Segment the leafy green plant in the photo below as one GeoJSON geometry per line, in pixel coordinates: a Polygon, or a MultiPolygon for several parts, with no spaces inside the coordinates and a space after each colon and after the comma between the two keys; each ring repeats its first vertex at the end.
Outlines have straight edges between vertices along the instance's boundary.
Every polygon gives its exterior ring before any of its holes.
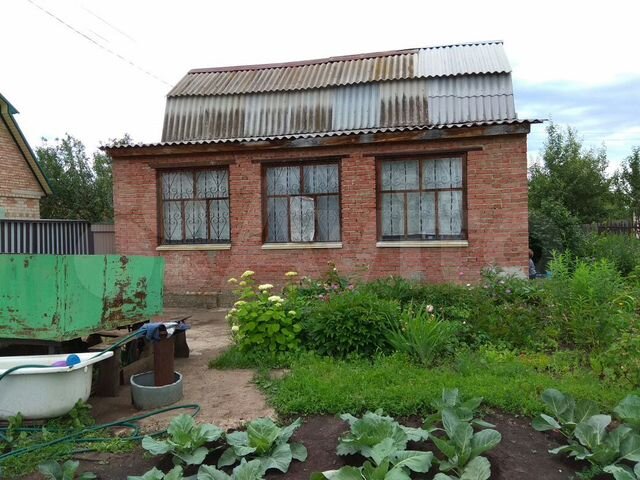
{"type": "Polygon", "coordinates": [[[217,469],[213,466],[203,465],[200,468],[197,475],[197,480],[262,480],[264,477],[264,465],[260,460],[256,459],[248,462],[244,459],[242,459],[240,464],[234,468],[231,475],[229,475],[222,471],[217,469]]]}
{"type": "Polygon", "coordinates": [[[86,480],[95,479],[96,475],[90,472],[87,472],[77,475],[77,471],[79,467],[79,462],[77,461],[68,460],[61,464],[52,460],[43,463],[38,466],[38,469],[45,479],[50,480],[86,480]]]}
{"type": "Polygon", "coordinates": [[[633,395],[627,395],[614,409],[614,413],[620,421],[640,432],[640,397],[633,395]]]}
{"type": "Polygon", "coordinates": [[[141,476],[127,476],[128,480],[261,480],[265,477],[261,462],[258,460],[247,462],[243,459],[240,465],[236,466],[233,470],[232,474],[230,475],[209,465],[201,465],[196,475],[184,477],[182,466],[176,466],[166,474],[155,467],[141,476]]]}
{"type": "Polygon", "coordinates": [[[615,480],[640,480],[640,463],[636,463],[633,469],[625,465],[612,465],[606,466],[603,470],[604,472],[612,474],[615,480]]]}
{"type": "Polygon", "coordinates": [[[175,467],[165,474],[165,473],[155,467],[150,470],[146,472],[141,476],[128,476],[126,480],[195,480],[198,478],[196,475],[184,477],[183,472],[183,468],[180,466],[175,466],[175,467]]]}
{"type": "Polygon", "coordinates": [[[153,455],[163,455],[169,453],[173,456],[173,460],[174,464],[198,465],[202,463],[210,450],[204,444],[218,440],[223,436],[223,430],[216,426],[211,424],[203,424],[197,425],[193,417],[187,414],[183,414],[173,418],[167,430],[168,435],[166,439],[158,440],[149,436],[145,436],[142,441],[142,447],[153,455]]]}
{"type": "Polygon", "coordinates": [[[345,466],[339,469],[322,472],[316,472],[311,475],[310,480],[410,480],[410,472],[425,473],[429,471],[433,458],[432,452],[407,451],[394,451],[391,442],[386,442],[387,452],[383,452],[384,444],[379,444],[376,454],[372,457],[372,461],[365,461],[362,467],[345,466]]]}
{"type": "Polygon", "coordinates": [[[288,443],[292,435],[302,425],[299,418],[286,427],[279,427],[270,418],[259,418],[248,423],[246,431],[238,431],[227,434],[226,439],[229,446],[222,454],[218,462],[218,467],[228,466],[247,456],[254,457],[260,461],[264,472],[272,468],[286,473],[292,460],[304,461],[307,457],[307,450],[301,443],[288,443]]]}
{"type": "MultiPolygon", "coordinates": [[[[381,445],[385,445],[382,451],[388,451],[391,445],[395,451],[402,451],[406,449],[408,441],[419,441],[427,438],[428,434],[422,429],[407,427],[400,424],[391,417],[382,415],[382,409],[374,412],[366,412],[360,419],[349,414],[343,414],[339,417],[350,425],[350,431],[340,437],[337,449],[337,455],[349,455],[358,454],[373,459],[381,445]]],[[[376,464],[381,465],[382,459],[378,458],[376,464]]]]}
{"type": "Polygon", "coordinates": [[[422,305],[418,306],[411,304],[401,311],[398,322],[390,322],[386,335],[389,343],[396,351],[405,353],[418,363],[425,366],[430,366],[445,350],[457,330],[455,323],[439,320],[433,312],[433,305],[422,305]]]}
{"type": "Polygon", "coordinates": [[[307,313],[305,321],[305,344],[308,348],[322,355],[338,357],[346,357],[352,355],[370,357],[379,352],[389,352],[391,349],[385,333],[390,324],[397,322],[400,311],[399,306],[396,302],[381,299],[370,293],[358,290],[346,291],[329,297],[326,301],[318,302],[307,313]]]}
{"type": "Polygon", "coordinates": [[[617,338],[612,342],[608,346],[604,351],[592,354],[589,359],[591,367],[594,371],[603,378],[618,383],[623,383],[635,388],[640,386],[640,330],[637,326],[633,325],[626,329],[618,332],[617,338]]]}
{"type": "Polygon", "coordinates": [[[301,313],[293,308],[282,296],[272,294],[273,284],[255,285],[252,271],[246,271],[241,277],[240,281],[234,278],[229,280],[239,285],[235,292],[240,298],[226,316],[230,323],[234,339],[241,352],[267,352],[273,355],[279,353],[294,352],[300,348],[300,335],[302,328],[300,321],[301,313]]]}
{"type": "Polygon", "coordinates": [[[444,388],[441,397],[431,402],[431,406],[436,412],[424,418],[424,428],[428,431],[433,431],[439,421],[441,421],[444,410],[452,411],[460,421],[467,422],[471,422],[471,424],[481,428],[493,428],[494,425],[477,418],[475,418],[477,411],[483,400],[483,397],[475,397],[463,401],[458,389],[448,389],[444,388]]]}
{"type": "Polygon", "coordinates": [[[591,262],[573,259],[568,253],[554,256],[549,266],[553,276],[545,283],[545,291],[552,306],[551,314],[561,328],[567,331],[570,343],[583,351],[601,351],[617,337],[619,331],[627,327],[636,306],[636,301],[619,273],[612,264],[605,260],[591,262]]]}
{"type": "MultiPolygon", "coordinates": [[[[570,396],[551,388],[543,393],[543,401],[552,415],[541,414],[533,421],[532,426],[539,431],[553,430],[562,433],[569,443],[548,451],[553,454],[565,454],[578,460],[585,460],[595,467],[595,472],[604,471],[611,473],[616,472],[620,477],[628,469],[624,462],[640,462],[640,437],[629,425],[621,424],[614,428],[611,425],[612,419],[610,415],[600,414],[595,403],[588,401],[576,401],[570,396]]],[[[640,401],[639,397],[627,397],[615,410],[621,418],[628,418],[635,422],[638,418],[638,408],[640,401]]]]}
{"type": "Polygon", "coordinates": [[[640,264],[640,243],[634,236],[628,235],[604,234],[592,234],[586,238],[581,252],[583,256],[596,259],[605,259],[614,264],[621,274],[627,276],[640,264]]]}
{"type": "Polygon", "coordinates": [[[491,429],[485,429],[475,433],[470,422],[461,420],[452,409],[446,408],[442,411],[442,429],[433,429],[429,435],[436,447],[447,459],[439,461],[439,469],[442,473],[435,476],[437,480],[469,479],[486,480],[490,478],[490,463],[482,454],[496,447],[501,442],[501,435],[498,431],[491,429]],[[442,436],[435,435],[442,432],[442,436]]]}
{"type": "Polygon", "coordinates": [[[600,413],[599,407],[595,402],[588,400],[580,400],[576,401],[572,396],[565,394],[556,389],[547,389],[542,393],[541,398],[547,408],[548,414],[542,413],[535,418],[532,423],[533,428],[539,431],[558,431],[569,439],[573,438],[577,425],[600,413]]]}

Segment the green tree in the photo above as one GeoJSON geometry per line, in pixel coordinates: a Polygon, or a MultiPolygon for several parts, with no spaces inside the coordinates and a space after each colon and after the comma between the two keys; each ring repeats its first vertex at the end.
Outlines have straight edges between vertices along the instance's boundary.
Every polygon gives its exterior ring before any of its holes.
{"type": "Polygon", "coordinates": [[[606,173],[607,164],[606,149],[585,149],[575,130],[569,127],[564,131],[553,123],[547,127],[547,136],[542,157],[542,163],[535,164],[530,170],[529,193],[529,204],[531,209],[541,209],[544,202],[551,201],[562,206],[582,224],[606,219],[611,209],[612,201],[611,182],[606,173]]]}
{"type": "Polygon", "coordinates": [[[637,221],[640,217],[640,146],[636,146],[632,148],[632,154],[626,158],[619,169],[614,176],[615,192],[617,197],[627,216],[637,221]]]}
{"type": "MultiPolygon", "coordinates": [[[[35,149],[38,160],[53,190],[53,194],[43,198],[41,202],[41,214],[42,218],[80,219],[92,222],[111,221],[113,217],[113,201],[112,162],[109,156],[103,152],[98,151],[89,156],[83,143],[67,133],[64,138],[48,142],[45,138],[43,144],[35,149]]],[[[121,139],[109,141],[109,143],[128,143],[132,140],[126,135],[121,139]]]]}

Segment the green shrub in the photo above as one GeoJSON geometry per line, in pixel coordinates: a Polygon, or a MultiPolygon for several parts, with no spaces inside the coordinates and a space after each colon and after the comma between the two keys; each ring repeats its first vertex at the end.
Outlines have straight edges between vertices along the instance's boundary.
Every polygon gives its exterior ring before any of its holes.
{"type": "Polygon", "coordinates": [[[470,313],[482,299],[482,293],[467,287],[451,284],[427,284],[392,276],[384,279],[380,279],[370,283],[362,285],[360,289],[380,298],[397,301],[403,306],[411,304],[429,304],[434,306],[436,312],[449,320],[467,320],[470,313]]]}
{"type": "Polygon", "coordinates": [[[230,283],[237,283],[239,288],[235,292],[240,298],[229,312],[227,318],[230,323],[234,340],[241,352],[250,352],[254,353],[267,352],[273,355],[281,353],[294,352],[300,348],[300,334],[303,326],[300,321],[301,313],[293,309],[291,302],[287,303],[282,296],[272,294],[273,284],[264,284],[256,287],[252,271],[246,271],[239,282],[235,279],[230,279],[230,283]]]}
{"type": "Polygon", "coordinates": [[[422,305],[418,306],[410,305],[401,312],[398,323],[392,323],[387,330],[387,340],[396,352],[404,353],[421,365],[430,366],[446,350],[448,345],[452,343],[457,331],[457,325],[451,322],[439,320],[432,312],[434,307],[430,305],[422,305]]]}
{"type": "Polygon", "coordinates": [[[560,334],[549,321],[542,290],[539,283],[507,276],[495,268],[484,271],[483,280],[480,286],[465,286],[450,284],[423,284],[406,280],[398,277],[389,277],[358,287],[381,298],[398,301],[403,307],[412,304],[428,304],[434,306],[434,313],[441,319],[458,323],[457,336],[454,340],[463,345],[474,347],[486,344],[502,344],[516,348],[553,349],[557,346],[557,340],[560,334]]]}
{"type": "Polygon", "coordinates": [[[545,282],[545,290],[550,302],[551,313],[561,330],[566,333],[570,344],[585,351],[600,351],[614,340],[619,332],[628,326],[636,306],[636,301],[619,273],[611,263],[604,259],[592,263],[581,260],[574,261],[568,253],[555,256],[550,265],[553,277],[545,282]]]}
{"type": "Polygon", "coordinates": [[[626,276],[630,274],[636,267],[640,266],[640,241],[633,236],[628,235],[594,234],[588,237],[582,250],[582,255],[588,257],[596,259],[606,259],[614,265],[622,275],[626,276]]]}
{"type": "Polygon", "coordinates": [[[618,382],[626,383],[632,387],[636,388],[640,387],[640,330],[634,326],[620,333],[618,339],[613,342],[606,350],[600,353],[592,355],[590,359],[593,370],[604,378],[618,382]]]}
{"type": "Polygon", "coordinates": [[[329,355],[343,358],[351,355],[362,356],[372,356],[378,352],[390,352],[390,346],[385,334],[388,327],[397,322],[400,309],[397,302],[378,298],[369,292],[354,290],[345,290],[344,292],[328,297],[326,301],[318,302],[308,310],[304,321],[305,339],[305,345],[308,350],[314,351],[322,355],[329,355]]]}

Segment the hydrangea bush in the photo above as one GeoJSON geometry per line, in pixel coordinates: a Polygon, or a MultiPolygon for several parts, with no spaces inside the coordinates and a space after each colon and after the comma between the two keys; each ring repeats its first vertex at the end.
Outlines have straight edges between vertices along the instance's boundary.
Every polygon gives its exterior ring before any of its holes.
{"type": "MultiPolygon", "coordinates": [[[[231,277],[228,282],[237,286],[235,293],[239,298],[227,315],[227,319],[230,323],[233,337],[240,350],[244,352],[263,352],[272,354],[293,352],[300,349],[300,333],[302,329],[300,321],[300,313],[290,306],[284,297],[273,293],[274,288],[273,284],[264,284],[256,285],[253,271],[248,270],[241,275],[239,280],[231,277]]],[[[298,274],[289,271],[285,276],[290,281],[298,274]]]]}

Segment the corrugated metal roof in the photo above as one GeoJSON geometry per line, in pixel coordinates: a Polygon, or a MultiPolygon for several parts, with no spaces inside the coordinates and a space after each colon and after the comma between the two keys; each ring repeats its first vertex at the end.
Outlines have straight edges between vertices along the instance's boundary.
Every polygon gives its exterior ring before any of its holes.
{"type": "Polygon", "coordinates": [[[438,125],[512,119],[516,119],[510,76],[506,74],[494,74],[457,77],[425,78],[371,83],[297,91],[219,96],[171,97],[167,99],[163,140],[172,141],[229,138],[277,137],[281,135],[316,132],[338,132],[344,130],[374,129],[405,126],[438,125]]]}
{"type": "Polygon", "coordinates": [[[423,128],[436,126],[481,124],[516,120],[510,67],[501,42],[495,41],[369,54],[292,63],[233,67],[190,71],[167,96],[162,142],[277,139],[300,135],[313,136],[338,135],[355,132],[380,132],[403,128],[423,128]]]}
{"type": "Polygon", "coordinates": [[[269,141],[272,140],[290,140],[306,138],[343,136],[392,132],[414,131],[425,130],[446,129],[476,127],[499,125],[507,125],[530,124],[540,123],[544,120],[534,119],[515,119],[511,120],[476,122],[442,125],[433,125],[394,127],[353,130],[346,130],[330,132],[319,132],[257,137],[233,138],[224,138],[204,140],[163,141],[154,143],[118,144],[106,145],[101,149],[117,150],[122,149],[177,146],[184,145],[202,145],[236,143],[269,141]]]}
{"type": "Polygon", "coordinates": [[[475,43],[358,55],[272,65],[254,65],[209,69],[195,69],[186,74],[169,93],[168,97],[191,95],[226,95],[301,90],[405,79],[488,73],[509,73],[511,68],[504,52],[501,41],[475,43]]]}

